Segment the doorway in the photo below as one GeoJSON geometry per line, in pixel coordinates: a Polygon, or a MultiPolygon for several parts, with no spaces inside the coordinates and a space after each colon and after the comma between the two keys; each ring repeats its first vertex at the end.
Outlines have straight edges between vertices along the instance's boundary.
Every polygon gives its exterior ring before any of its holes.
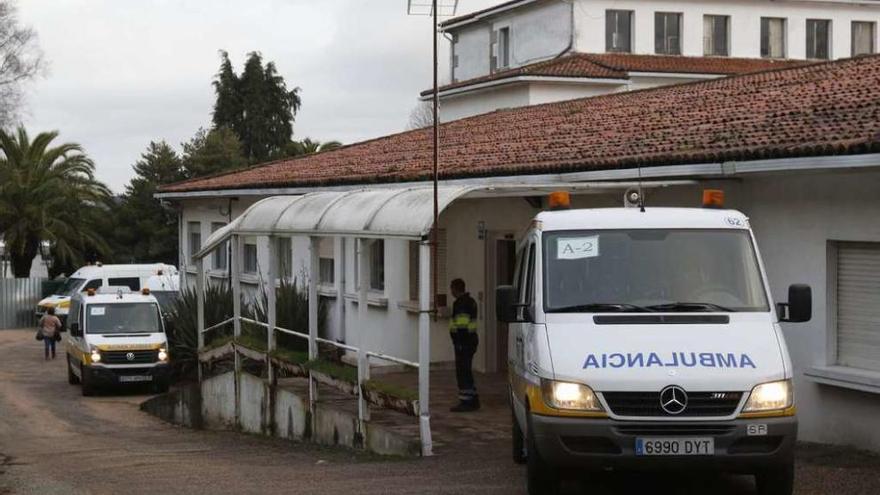
{"type": "Polygon", "coordinates": [[[488,372],[507,372],[508,366],[507,356],[508,336],[507,324],[498,322],[495,317],[495,288],[500,285],[509,285],[513,283],[516,259],[516,243],[513,233],[503,232],[489,232],[487,238],[487,259],[485,265],[487,269],[487,285],[486,290],[487,296],[486,315],[487,331],[486,362],[488,372]]]}

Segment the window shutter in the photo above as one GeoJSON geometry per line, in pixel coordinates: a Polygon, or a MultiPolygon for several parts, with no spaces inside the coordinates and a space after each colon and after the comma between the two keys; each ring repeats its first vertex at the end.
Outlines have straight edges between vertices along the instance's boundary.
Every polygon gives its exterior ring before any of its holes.
{"type": "Polygon", "coordinates": [[[715,55],[724,56],[728,56],[728,17],[722,16],[717,16],[715,19],[714,31],[715,55]]]}
{"type": "Polygon", "coordinates": [[[761,18],[761,37],[760,41],[761,47],[761,57],[770,57],[770,38],[769,29],[770,20],[767,18],[761,18]]]}
{"type": "Polygon", "coordinates": [[[611,52],[616,51],[617,45],[615,42],[616,29],[617,25],[616,20],[616,16],[614,11],[606,11],[605,35],[606,47],[606,51],[611,52]]]}
{"type": "Polygon", "coordinates": [[[655,15],[655,53],[660,54],[666,53],[665,46],[665,38],[666,34],[665,27],[665,16],[659,13],[655,15]]]}
{"type": "Polygon", "coordinates": [[[837,243],[837,344],[838,364],[848,366],[876,371],[880,371],[880,243],[847,243],[837,243]]]}

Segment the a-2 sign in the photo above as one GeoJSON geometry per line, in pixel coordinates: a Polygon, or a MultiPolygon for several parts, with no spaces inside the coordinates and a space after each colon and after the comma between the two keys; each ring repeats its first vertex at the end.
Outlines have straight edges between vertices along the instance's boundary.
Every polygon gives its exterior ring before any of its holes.
{"type": "Polygon", "coordinates": [[[592,236],[559,238],[557,242],[557,259],[570,260],[588,258],[599,256],[599,235],[592,236]]]}

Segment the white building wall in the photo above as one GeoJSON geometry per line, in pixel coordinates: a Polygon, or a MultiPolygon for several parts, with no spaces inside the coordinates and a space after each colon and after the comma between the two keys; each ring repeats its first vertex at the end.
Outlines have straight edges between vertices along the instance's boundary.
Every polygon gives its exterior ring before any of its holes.
{"type": "Polygon", "coordinates": [[[880,5],[870,5],[842,2],[740,0],[725,2],[689,0],[575,0],[575,50],[584,52],[605,53],[605,11],[609,9],[634,10],[634,54],[655,54],[654,13],[659,12],[683,12],[682,55],[703,56],[703,15],[730,15],[730,55],[736,57],[760,58],[760,17],[787,17],[787,58],[802,59],[806,58],[806,19],[832,19],[832,58],[847,58],[851,56],[851,22],[855,20],[880,22],[880,5]]]}
{"type": "Polygon", "coordinates": [[[604,94],[622,91],[627,89],[627,85],[623,84],[613,84],[615,85],[601,84],[567,83],[531,83],[529,86],[529,104],[534,105],[575,99],[596,96],[604,94]]]}
{"type": "Polygon", "coordinates": [[[507,27],[510,31],[510,69],[555,56],[570,49],[572,38],[572,8],[570,3],[554,0],[533,5],[494,17],[484,22],[478,22],[459,29],[451,30],[458,35],[458,42],[453,45],[453,55],[458,57],[458,66],[452,68],[452,81],[459,81],[490,74],[490,58],[492,54],[491,32],[507,27]]]}
{"type": "Polygon", "coordinates": [[[457,95],[442,97],[440,112],[441,121],[446,122],[481,114],[505,108],[514,108],[530,105],[528,85],[522,84],[512,84],[508,86],[496,87],[482,91],[471,91],[457,95]]]}

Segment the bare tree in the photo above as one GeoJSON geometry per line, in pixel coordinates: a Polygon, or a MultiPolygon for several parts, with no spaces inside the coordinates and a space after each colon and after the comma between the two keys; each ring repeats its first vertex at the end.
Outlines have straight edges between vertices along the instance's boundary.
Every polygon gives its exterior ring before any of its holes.
{"type": "Polygon", "coordinates": [[[10,124],[16,117],[23,102],[23,84],[33,80],[43,72],[44,66],[43,53],[38,44],[36,32],[32,28],[19,25],[15,0],[0,0],[0,127],[4,127],[10,124]]]}
{"type": "Polygon", "coordinates": [[[421,101],[412,109],[407,126],[408,130],[420,129],[432,126],[434,121],[433,116],[432,104],[428,101],[421,101]]]}

